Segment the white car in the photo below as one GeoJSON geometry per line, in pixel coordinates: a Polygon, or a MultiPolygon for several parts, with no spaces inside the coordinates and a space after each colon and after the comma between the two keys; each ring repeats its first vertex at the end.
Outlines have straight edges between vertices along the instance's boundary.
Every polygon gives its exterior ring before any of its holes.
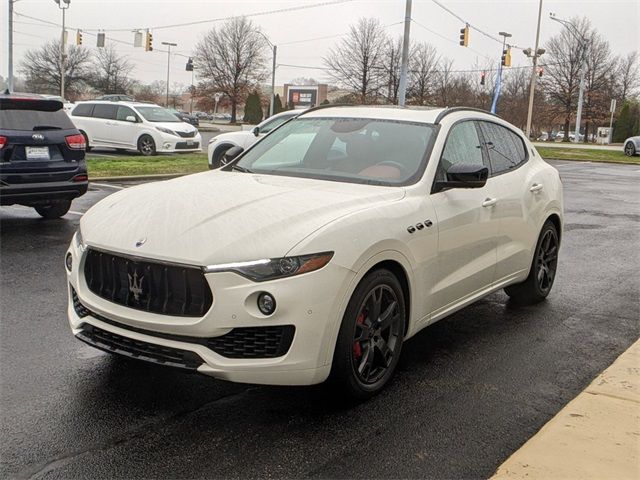
{"type": "Polygon", "coordinates": [[[224,133],[212,138],[209,142],[208,149],[208,154],[209,168],[212,169],[218,168],[225,164],[224,153],[231,148],[239,146],[246,149],[269,132],[278,127],[286,121],[301,114],[303,110],[289,110],[273,115],[248,131],[241,131],[224,133]]]}
{"type": "Polygon", "coordinates": [[[200,134],[196,128],[180,120],[168,110],[158,105],[146,103],[117,101],[88,101],[78,103],[71,113],[70,118],[85,137],[87,148],[115,148],[119,150],[137,150],[143,155],[147,156],[159,153],[192,152],[200,152],[202,140],[200,134]]]}
{"type": "MultiPolygon", "coordinates": [[[[544,300],[554,283],[563,223],[562,185],[557,170],[544,161],[520,130],[490,113],[461,108],[423,110],[371,107],[330,107],[310,110],[272,132],[221,169],[122,190],[100,201],[83,216],[65,257],[69,294],[68,316],[72,332],[78,339],[105,351],[190,370],[226,380],[264,384],[299,385],[317,384],[330,378],[355,398],[365,398],[379,391],[391,377],[405,341],[430,324],[503,287],[514,301],[530,304],[544,300]]],[[[494,314],[508,316],[508,311],[497,307],[494,314]]]]}
{"type": "Polygon", "coordinates": [[[625,140],[624,145],[624,151],[625,155],[630,157],[636,155],[640,154],[640,136],[633,136],[635,137],[630,137],[625,140]]]}

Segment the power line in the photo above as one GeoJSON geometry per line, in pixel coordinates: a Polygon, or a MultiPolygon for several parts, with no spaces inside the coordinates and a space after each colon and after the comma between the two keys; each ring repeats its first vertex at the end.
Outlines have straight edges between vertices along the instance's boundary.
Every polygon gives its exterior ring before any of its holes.
{"type": "MultiPolygon", "coordinates": [[[[447,37],[427,27],[421,23],[412,18],[411,20],[416,24],[427,31],[445,40],[454,44],[458,45],[458,42],[447,37]]],[[[488,60],[493,61],[493,59],[487,55],[480,52],[470,47],[466,47],[471,51],[483,57],[488,60]]]]}
{"type": "MultiPolygon", "coordinates": [[[[344,33],[331,35],[306,39],[287,42],[277,44],[279,48],[281,46],[286,46],[295,44],[304,43],[312,41],[328,39],[342,37],[349,34],[349,31],[344,33]]],[[[392,24],[383,25],[383,28],[386,28],[405,23],[402,21],[391,23],[392,24]]]]}

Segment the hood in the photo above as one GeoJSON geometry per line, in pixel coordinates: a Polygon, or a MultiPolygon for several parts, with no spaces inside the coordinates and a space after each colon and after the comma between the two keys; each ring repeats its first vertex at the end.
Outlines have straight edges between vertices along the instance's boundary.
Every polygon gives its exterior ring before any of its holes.
{"type": "Polygon", "coordinates": [[[153,122],[152,125],[161,127],[169,129],[176,132],[180,132],[187,133],[195,131],[197,129],[188,123],[182,121],[179,122],[153,122]]]}
{"type": "Polygon", "coordinates": [[[126,254],[195,265],[206,265],[284,256],[291,248],[308,235],[339,217],[384,203],[401,199],[405,193],[403,188],[374,186],[298,178],[232,172],[212,171],[167,181],[151,183],[123,190],[108,197],[97,204],[84,215],[81,221],[83,240],[90,246],[126,254]],[[145,238],[145,243],[137,248],[134,243],[145,238]]]}

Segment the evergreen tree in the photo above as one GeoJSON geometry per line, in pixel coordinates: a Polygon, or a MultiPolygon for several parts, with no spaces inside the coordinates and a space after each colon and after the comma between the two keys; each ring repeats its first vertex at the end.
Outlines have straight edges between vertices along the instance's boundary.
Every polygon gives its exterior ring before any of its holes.
{"type": "Polygon", "coordinates": [[[622,143],[627,138],[640,134],[640,104],[626,101],[623,105],[616,121],[612,138],[614,143],[622,143]]]}
{"type": "Polygon", "coordinates": [[[322,103],[321,101],[321,105],[326,105],[330,104],[329,100],[327,99],[325,99],[322,103]]]}
{"type": "Polygon", "coordinates": [[[263,112],[261,106],[260,97],[258,93],[254,90],[247,98],[245,105],[245,108],[243,120],[248,123],[253,125],[257,124],[261,122],[263,118],[263,112]]]}
{"type": "Polygon", "coordinates": [[[276,94],[275,97],[273,113],[276,114],[281,112],[284,110],[281,99],[279,95],[280,94],[276,94]]]}

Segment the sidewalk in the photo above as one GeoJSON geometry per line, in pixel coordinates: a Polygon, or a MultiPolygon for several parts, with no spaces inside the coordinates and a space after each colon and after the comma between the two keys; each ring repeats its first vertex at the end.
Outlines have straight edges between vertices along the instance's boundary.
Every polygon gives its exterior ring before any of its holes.
{"type": "Polygon", "coordinates": [[[500,466],[492,479],[614,479],[619,480],[640,478],[640,340],[635,343],[573,400],[567,405],[536,434],[500,466]]]}

